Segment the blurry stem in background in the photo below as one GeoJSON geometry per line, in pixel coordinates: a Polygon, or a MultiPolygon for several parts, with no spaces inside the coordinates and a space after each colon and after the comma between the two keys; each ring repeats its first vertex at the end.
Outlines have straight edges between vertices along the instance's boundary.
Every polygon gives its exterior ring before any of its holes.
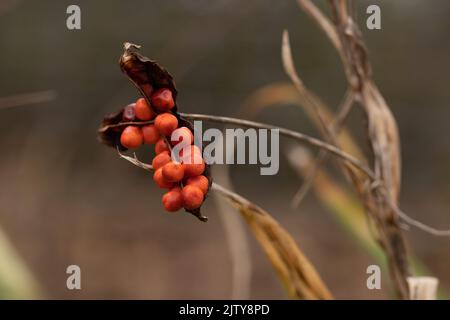
{"type": "MultiPolygon", "coordinates": [[[[12,245],[0,227],[0,299],[34,299],[43,298],[38,285],[32,274],[28,269],[26,265],[12,245]]],[[[34,104],[42,103],[51,101],[55,99],[57,94],[54,90],[36,92],[4,97],[0,97],[0,110],[34,104]]]]}
{"type": "MultiPolygon", "coordinates": [[[[312,111],[314,117],[318,119],[319,128],[326,140],[335,146],[340,148],[339,140],[337,136],[353,105],[356,96],[356,92],[352,88],[348,88],[342,104],[338,109],[337,115],[333,117],[331,123],[326,122],[322,113],[323,108],[320,103],[316,103],[318,99],[307,89],[298,74],[295,67],[292,55],[288,31],[284,30],[282,35],[281,56],[284,69],[301,96],[312,111]]],[[[325,150],[321,150],[318,155],[314,164],[309,174],[305,177],[305,181],[301,188],[295,195],[292,202],[294,208],[299,206],[302,200],[309,190],[316,173],[318,169],[326,159],[328,154],[325,150]]],[[[344,174],[349,178],[349,174],[344,170],[344,174]]]]}
{"type": "Polygon", "coordinates": [[[17,253],[1,228],[0,229],[0,299],[35,299],[42,298],[36,281],[24,262],[17,253]]]}
{"type": "MultiPolygon", "coordinates": [[[[230,208],[223,197],[214,196],[214,200],[219,210],[219,217],[221,218],[229,250],[232,263],[232,288],[231,299],[236,300],[250,300],[252,268],[252,261],[250,248],[244,225],[241,219],[236,215],[229,213],[230,208]]],[[[214,167],[213,174],[215,180],[219,180],[224,187],[231,190],[232,188],[228,170],[228,167],[223,167],[217,170],[214,167]]]]}
{"type": "MultiPolygon", "coordinates": [[[[328,152],[321,149],[315,160],[313,167],[309,171],[305,177],[303,183],[292,199],[292,206],[297,209],[304,198],[310,189],[312,185],[318,171],[323,163],[327,160],[328,156],[328,152]]],[[[353,105],[353,94],[350,89],[346,94],[343,102],[339,108],[335,120],[331,125],[330,130],[332,134],[337,136],[342,128],[343,124],[353,105]]]]}
{"type": "Polygon", "coordinates": [[[10,108],[40,103],[48,102],[56,99],[57,93],[53,90],[49,90],[45,91],[42,91],[30,93],[21,94],[17,95],[4,97],[0,97],[0,110],[10,108]]]}

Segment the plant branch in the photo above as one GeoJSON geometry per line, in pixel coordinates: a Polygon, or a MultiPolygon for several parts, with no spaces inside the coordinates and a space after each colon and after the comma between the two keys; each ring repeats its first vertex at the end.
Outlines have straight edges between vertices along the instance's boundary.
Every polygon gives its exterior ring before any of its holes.
{"type": "MultiPolygon", "coordinates": [[[[305,175],[303,183],[292,199],[292,205],[294,208],[298,208],[300,204],[313,185],[314,180],[322,165],[327,159],[329,154],[326,150],[321,150],[314,161],[311,167],[305,175]]],[[[336,115],[336,116],[330,126],[330,133],[335,136],[340,132],[345,121],[354,103],[354,95],[353,90],[349,89],[344,98],[344,100],[341,104],[336,115]]]]}
{"type": "Polygon", "coordinates": [[[152,124],[154,123],[154,120],[150,120],[146,121],[141,121],[137,122],[133,121],[127,122],[121,122],[116,124],[106,125],[102,127],[97,131],[99,132],[105,132],[109,129],[126,126],[132,125],[136,126],[140,126],[152,124]]]}
{"type": "Polygon", "coordinates": [[[319,139],[307,135],[302,133],[268,124],[247,120],[229,117],[219,116],[200,114],[180,113],[180,115],[188,119],[210,121],[227,124],[232,124],[246,127],[263,129],[274,130],[279,130],[280,134],[302,142],[318,148],[326,150],[351,164],[373,180],[376,180],[373,172],[366,165],[356,158],[336,147],[319,139]]]}
{"type": "Polygon", "coordinates": [[[54,100],[57,96],[56,91],[52,90],[47,90],[45,91],[33,92],[4,97],[0,97],[0,109],[4,109],[22,106],[47,102],[54,100]]]}

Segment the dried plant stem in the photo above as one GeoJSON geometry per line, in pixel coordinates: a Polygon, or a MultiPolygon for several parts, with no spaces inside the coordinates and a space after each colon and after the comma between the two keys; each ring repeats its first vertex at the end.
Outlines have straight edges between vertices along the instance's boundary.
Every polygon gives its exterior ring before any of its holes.
{"type": "Polygon", "coordinates": [[[297,0],[300,6],[324,31],[336,48],[342,61],[349,86],[358,94],[359,101],[364,108],[368,121],[368,132],[374,158],[374,171],[376,180],[381,182],[382,188],[366,186],[375,184],[346,165],[345,170],[352,180],[366,208],[377,227],[380,245],[385,251],[389,264],[391,275],[397,292],[400,297],[405,299],[409,297],[406,279],[410,274],[407,259],[406,245],[400,227],[398,214],[393,208],[397,203],[400,186],[400,159],[399,140],[396,122],[383,98],[370,78],[371,70],[361,32],[348,13],[346,0],[329,0],[335,25],[332,25],[326,16],[309,0],[297,0]]]}
{"type": "Polygon", "coordinates": [[[285,229],[280,226],[268,213],[245,198],[213,182],[212,189],[229,200],[241,213],[274,267],[291,298],[304,299],[332,299],[331,294],[312,265],[300,250],[295,242],[285,229]]]}
{"type": "Polygon", "coordinates": [[[268,124],[235,118],[219,116],[200,114],[180,113],[180,115],[188,119],[210,121],[227,124],[232,124],[247,127],[265,129],[278,129],[280,134],[310,145],[319,148],[326,150],[332,154],[348,162],[361,171],[370,178],[375,179],[374,173],[366,165],[356,158],[336,147],[319,139],[307,135],[302,133],[268,124]]]}
{"type": "MultiPolygon", "coordinates": [[[[312,167],[305,176],[304,181],[299,190],[297,191],[292,200],[292,205],[294,208],[298,208],[300,204],[313,185],[314,180],[322,164],[327,160],[328,156],[328,152],[324,150],[320,150],[316,158],[312,167]]],[[[331,134],[335,136],[340,132],[345,121],[354,103],[354,96],[353,92],[350,88],[345,96],[344,100],[339,108],[339,109],[333,122],[331,123],[330,127],[331,134]]]]}
{"type": "Polygon", "coordinates": [[[415,227],[423,231],[435,236],[450,236],[450,230],[446,229],[437,229],[412,218],[405,213],[394,203],[391,202],[389,203],[391,207],[402,220],[410,225],[415,227]]]}
{"type": "Polygon", "coordinates": [[[51,101],[55,99],[57,95],[54,90],[45,90],[47,91],[42,91],[22,94],[11,96],[4,97],[0,97],[0,109],[4,109],[34,104],[47,102],[51,101]]]}
{"type": "Polygon", "coordinates": [[[133,121],[127,122],[123,122],[116,124],[106,125],[102,127],[97,131],[99,132],[105,132],[110,129],[115,128],[132,125],[135,126],[142,126],[152,124],[154,123],[154,120],[150,120],[146,121],[138,121],[140,122],[133,121]]]}
{"type": "MultiPolygon", "coordinates": [[[[351,109],[354,103],[355,93],[353,89],[348,89],[344,101],[339,110],[334,120],[331,124],[326,123],[321,113],[321,106],[314,94],[307,89],[298,74],[295,67],[292,55],[290,44],[288,31],[284,30],[282,37],[282,42],[281,51],[282,61],[285,71],[300,94],[311,108],[320,125],[319,129],[323,134],[325,139],[331,144],[340,148],[338,141],[337,134],[351,109]]],[[[311,187],[314,178],[321,163],[326,160],[328,153],[326,150],[321,150],[313,167],[309,175],[306,177],[305,182],[293,198],[292,203],[294,207],[298,207],[300,203],[311,187]]],[[[348,164],[343,163],[344,167],[348,164]]]]}
{"type": "MultiPolygon", "coordinates": [[[[230,213],[233,208],[230,208],[228,201],[216,192],[213,197],[215,203],[218,209],[217,212],[221,220],[224,231],[232,265],[231,296],[231,300],[245,300],[250,299],[252,272],[252,263],[251,250],[246,228],[245,223],[240,216],[230,213]]],[[[222,166],[213,169],[212,173],[214,177],[215,181],[220,181],[222,186],[233,191],[233,186],[230,178],[228,166],[222,166]]]]}
{"type": "Polygon", "coordinates": [[[298,5],[300,6],[303,11],[313,18],[315,22],[317,22],[319,26],[325,33],[336,48],[341,52],[341,42],[339,41],[339,37],[331,21],[309,0],[297,0],[298,5]]]}

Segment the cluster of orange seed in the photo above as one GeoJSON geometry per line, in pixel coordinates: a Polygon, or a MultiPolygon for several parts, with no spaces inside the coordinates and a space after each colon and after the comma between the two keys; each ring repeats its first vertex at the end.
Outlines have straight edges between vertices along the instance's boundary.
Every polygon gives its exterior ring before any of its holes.
{"type": "Polygon", "coordinates": [[[162,196],[162,202],[166,211],[173,212],[183,208],[193,211],[202,205],[209,186],[209,181],[203,174],[205,170],[205,164],[200,150],[194,143],[194,136],[191,130],[184,126],[179,126],[178,118],[171,112],[175,105],[170,89],[163,88],[153,92],[151,96],[151,107],[144,98],[140,98],[136,102],[125,107],[122,114],[122,122],[149,121],[153,120],[152,124],[140,126],[136,125],[130,125],[125,127],[120,136],[120,144],[127,149],[134,149],[139,147],[143,144],[155,144],[155,156],[152,162],[154,173],[153,179],[160,188],[169,190],[162,196]],[[171,152],[172,148],[182,142],[186,146],[176,155],[171,152]],[[159,111],[157,115],[153,110],[159,111]],[[173,137],[177,137],[175,142],[173,137]]]}

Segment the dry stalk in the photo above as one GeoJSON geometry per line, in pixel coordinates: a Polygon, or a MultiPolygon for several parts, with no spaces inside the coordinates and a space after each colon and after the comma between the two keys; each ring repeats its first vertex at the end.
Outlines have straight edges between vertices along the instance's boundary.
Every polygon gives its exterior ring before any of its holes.
{"type": "MultiPolygon", "coordinates": [[[[313,182],[321,166],[328,158],[328,152],[324,150],[320,150],[316,158],[312,167],[308,172],[305,178],[303,183],[300,188],[294,196],[292,200],[292,204],[294,208],[298,208],[300,204],[313,185],[313,182]]],[[[353,95],[351,91],[345,97],[343,102],[339,108],[335,120],[331,124],[329,129],[331,134],[332,135],[337,137],[342,127],[342,125],[345,121],[353,105],[353,95]]]]}
{"type": "MultiPolygon", "coordinates": [[[[221,220],[229,250],[232,268],[231,293],[231,299],[236,300],[250,300],[252,273],[252,265],[251,250],[249,242],[249,238],[246,231],[246,224],[240,216],[229,212],[234,209],[229,206],[229,202],[219,194],[215,193],[213,197],[215,203],[217,207],[217,213],[221,220]]],[[[213,168],[212,173],[216,181],[220,181],[222,186],[230,190],[234,190],[230,178],[228,166],[223,166],[219,168],[213,168]]]]}
{"type": "MultiPolygon", "coordinates": [[[[342,104],[339,108],[337,114],[332,122],[325,120],[322,114],[324,108],[323,104],[312,92],[307,89],[297,73],[293,60],[290,45],[288,32],[285,30],[282,36],[282,41],[281,52],[283,65],[286,73],[290,78],[296,88],[305,101],[309,109],[312,109],[314,118],[319,120],[314,121],[319,124],[319,129],[326,141],[341,149],[339,144],[339,140],[337,136],[347,116],[350,112],[355,100],[354,90],[348,89],[342,104]]],[[[308,176],[307,176],[303,185],[295,195],[292,202],[294,207],[298,207],[300,203],[310,188],[317,172],[322,162],[326,160],[328,153],[326,150],[321,150],[318,155],[315,163],[308,176]]],[[[349,165],[345,162],[341,162],[342,167],[346,167],[349,165]]],[[[325,30],[331,30],[328,26],[325,30]]]]}
{"type": "Polygon", "coordinates": [[[300,250],[294,240],[286,230],[274,219],[265,211],[248,200],[237,194],[228,190],[213,182],[213,190],[226,197],[239,211],[248,224],[250,228],[277,272],[279,277],[291,298],[302,299],[331,299],[332,297],[328,289],[324,284],[316,270],[300,250]]]}
{"type": "Polygon", "coordinates": [[[362,162],[353,156],[343,151],[335,146],[321,140],[299,132],[279,127],[272,125],[243,119],[220,116],[200,114],[196,114],[180,113],[180,115],[188,119],[195,120],[202,120],[228,124],[232,124],[247,127],[265,129],[278,129],[280,134],[285,136],[321,149],[325,150],[341,159],[346,161],[346,164],[350,164],[354,166],[358,172],[362,172],[363,174],[375,179],[374,173],[362,162]]]}
{"type": "Polygon", "coordinates": [[[359,29],[349,14],[347,0],[329,0],[333,15],[334,24],[309,0],[297,0],[300,7],[315,20],[329,38],[336,48],[342,61],[349,86],[354,93],[354,102],[359,102],[363,107],[368,120],[368,134],[373,155],[373,164],[376,183],[367,176],[363,176],[352,167],[344,166],[345,171],[351,178],[366,208],[376,225],[380,244],[385,252],[389,263],[390,273],[399,297],[407,299],[409,295],[406,280],[410,273],[407,260],[407,254],[405,242],[400,227],[399,216],[392,206],[397,204],[400,187],[400,161],[399,138],[396,122],[382,96],[371,79],[371,69],[367,56],[367,52],[359,29]]]}
{"type": "Polygon", "coordinates": [[[45,90],[47,91],[42,91],[22,94],[4,97],[0,97],[0,109],[4,109],[17,107],[26,105],[30,105],[35,104],[47,102],[54,100],[58,94],[53,90],[45,90]]]}
{"type": "Polygon", "coordinates": [[[127,126],[131,125],[136,126],[143,126],[151,124],[155,123],[154,122],[154,120],[149,120],[147,121],[143,121],[135,122],[137,121],[122,122],[115,124],[106,125],[102,127],[98,130],[99,133],[104,132],[105,132],[110,129],[114,128],[118,128],[127,126]]]}

